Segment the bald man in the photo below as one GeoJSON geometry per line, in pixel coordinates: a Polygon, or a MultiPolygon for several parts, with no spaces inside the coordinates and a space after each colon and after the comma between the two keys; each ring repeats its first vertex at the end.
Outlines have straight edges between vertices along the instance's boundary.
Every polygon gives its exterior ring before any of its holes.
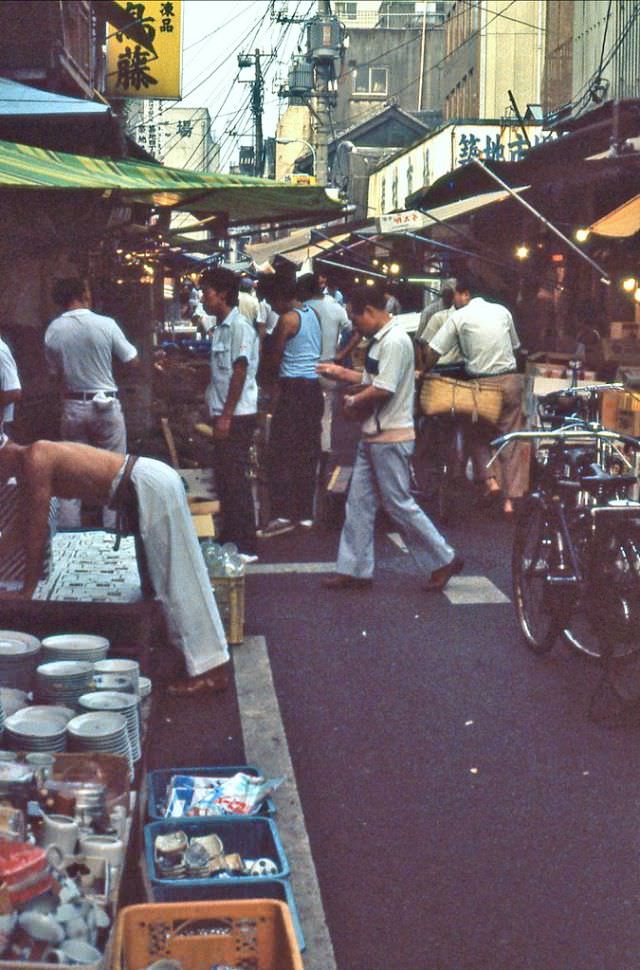
{"type": "Polygon", "coordinates": [[[125,516],[143,542],[151,586],[163,606],[173,643],[183,652],[188,678],[169,687],[170,692],[187,695],[206,690],[225,690],[228,680],[228,649],[225,635],[190,515],[182,482],[178,474],[164,463],[148,458],[136,458],[77,443],[39,440],[28,446],[18,445],[3,436],[0,446],[0,484],[15,476],[21,495],[24,512],[0,537],[0,556],[22,546],[26,559],[25,577],[22,591],[15,595],[30,599],[42,575],[48,528],[49,503],[53,495],[63,499],[79,499],[92,504],[108,506],[116,512],[122,526],[125,516]]]}

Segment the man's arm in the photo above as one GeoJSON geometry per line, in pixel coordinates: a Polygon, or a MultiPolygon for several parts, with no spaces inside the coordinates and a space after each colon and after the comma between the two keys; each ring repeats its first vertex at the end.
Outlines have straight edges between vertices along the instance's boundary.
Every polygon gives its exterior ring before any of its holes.
{"type": "Polygon", "coordinates": [[[0,391],[0,408],[10,404],[20,402],[22,395],[22,390],[18,388],[13,390],[0,391]]]}
{"type": "Polygon", "coordinates": [[[26,556],[25,577],[22,596],[26,598],[31,597],[43,573],[44,557],[49,529],[49,511],[51,498],[53,493],[52,482],[52,466],[47,454],[37,444],[32,446],[25,460],[24,477],[19,484],[22,489],[23,519],[26,525],[24,540],[26,556]]]}
{"type": "Polygon", "coordinates": [[[300,324],[299,314],[295,311],[288,311],[279,317],[278,322],[272,334],[272,338],[269,344],[268,350],[264,353],[264,363],[267,368],[271,369],[274,373],[278,373],[287,340],[295,335],[298,331],[300,324]]]}
{"type": "Polygon", "coordinates": [[[377,408],[386,402],[393,396],[393,392],[370,385],[356,390],[355,394],[347,394],[343,401],[343,409],[345,417],[353,420],[362,421],[375,412],[377,408]]]}
{"type": "Polygon", "coordinates": [[[227,395],[222,414],[213,419],[213,425],[216,437],[227,437],[230,431],[232,418],[236,407],[241,397],[246,379],[248,368],[247,357],[239,357],[234,361],[227,395]]]}
{"type": "Polygon", "coordinates": [[[422,369],[425,373],[434,367],[441,355],[433,349],[430,345],[427,345],[422,347],[423,367],[422,369]]]}
{"type": "Polygon", "coordinates": [[[334,380],[341,381],[352,384],[360,384],[362,381],[362,372],[345,367],[337,363],[327,362],[321,362],[316,367],[316,371],[321,375],[329,379],[334,380]]]}

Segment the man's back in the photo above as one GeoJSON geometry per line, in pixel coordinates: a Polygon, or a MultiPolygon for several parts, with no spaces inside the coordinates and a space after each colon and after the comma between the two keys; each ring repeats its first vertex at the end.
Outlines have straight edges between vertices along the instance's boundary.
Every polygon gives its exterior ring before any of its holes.
{"type": "Polygon", "coordinates": [[[457,344],[463,355],[467,371],[474,376],[496,375],[514,370],[516,366],[514,351],[520,344],[516,333],[511,314],[503,305],[486,301],[480,297],[474,297],[468,304],[455,311],[443,325],[430,343],[434,350],[440,354],[445,354],[457,344]]]}
{"type": "Polygon", "coordinates": [[[84,307],[66,311],[49,325],[45,334],[45,349],[48,362],[63,376],[66,390],[76,392],[87,392],[100,390],[117,391],[113,375],[112,363],[114,355],[124,363],[136,357],[136,350],[127,340],[113,318],[101,316],[84,307]]]}
{"type": "Polygon", "coordinates": [[[320,320],[322,337],[322,343],[320,361],[331,361],[335,356],[340,335],[349,324],[349,319],[343,306],[331,298],[321,297],[315,297],[307,301],[307,305],[311,307],[317,314],[320,320]]]}

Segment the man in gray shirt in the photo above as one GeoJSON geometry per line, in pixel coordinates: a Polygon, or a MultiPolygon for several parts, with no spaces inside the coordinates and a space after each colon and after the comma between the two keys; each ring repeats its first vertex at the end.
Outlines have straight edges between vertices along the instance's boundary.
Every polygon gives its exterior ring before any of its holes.
{"type": "MultiPolygon", "coordinates": [[[[57,280],[53,288],[53,299],[64,312],[51,322],[45,333],[45,354],[51,371],[61,383],[63,400],[61,436],[64,440],[87,444],[113,452],[126,453],[126,431],[124,418],[113,373],[113,356],[129,368],[138,367],[139,361],[136,349],[126,338],[114,319],[91,312],[91,293],[87,282],[79,278],[57,280]]],[[[66,499],[59,502],[58,523],[62,528],[78,528],[81,524],[81,502],[77,499],[66,499]]],[[[104,507],[102,524],[107,528],[115,527],[115,513],[104,507]]]]}

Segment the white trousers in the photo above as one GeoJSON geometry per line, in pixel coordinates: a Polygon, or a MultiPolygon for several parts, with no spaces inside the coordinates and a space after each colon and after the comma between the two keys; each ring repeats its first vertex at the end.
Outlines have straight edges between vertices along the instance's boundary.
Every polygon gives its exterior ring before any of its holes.
{"type": "Polygon", "coordinates": [[[184,486],[177,472],[162,462],[147,458],[138,458],[131,476],[138,500],[140,534],[145,550],[149,575],[155,593],[162,604],[173,643],[183,652],[188,676],[197,676],[228,661],[229,653],[225,634],[187,503],[184,486]]]}
{"type": "Polygon", "coordinates": [[[414,447],[413,441],[396,443],[374,444],[361,441],[358,446],[346,507],[346,517],[340,540],[336,569],[338,573],[360,578],[371,578],[374,570],[374,534],[376,513],[381,506],[399,527],[408,548],[420,570],[428,575],[435,570],[451,562],[455,552],[411,496],[409,463],[414,447]]]}
{"type": "MultiPolygon", "coordinates": [[[[86,444],[113,452],[126,453],[126,427],[120,402],[115,398],[111,405],[102,411],[92,401],[64,400],[61,424],[61,436],[63,440],[86,444]]],[[[81,499],[58,499],[58,528],[78,529],[81,525],[81,499]]],[[[115,513],[104,506],[102,515],[103,527],[111,529],[115,527],[115,513]]]]}

